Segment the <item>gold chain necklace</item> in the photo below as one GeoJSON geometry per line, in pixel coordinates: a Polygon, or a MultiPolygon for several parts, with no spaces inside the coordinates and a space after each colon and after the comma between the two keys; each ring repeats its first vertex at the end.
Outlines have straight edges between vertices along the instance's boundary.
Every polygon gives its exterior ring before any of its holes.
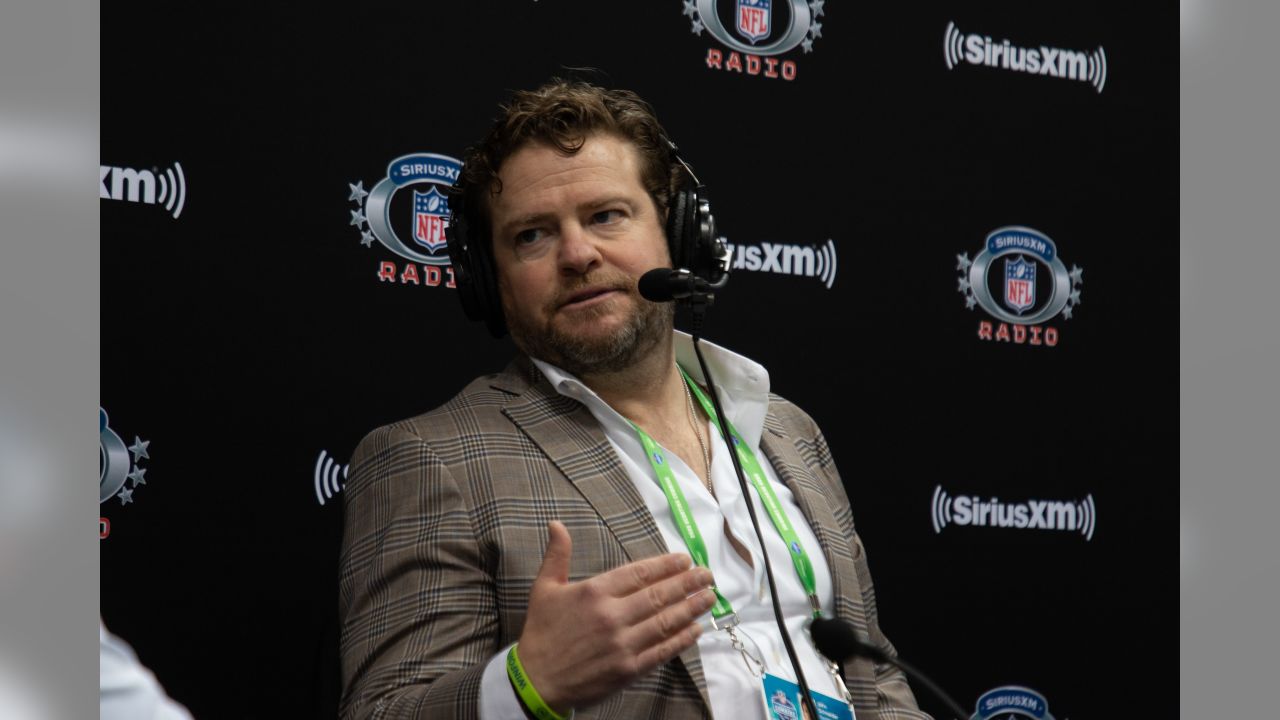
{"type": "Polygon", "coordinates": [[[694,408],[690,391],[687,382],[681,377],[681,383],[686,395],[688,417],[690,425],[694,432],[703,455],[705,474],[705,484],[710,494],[714,497],[716,497],[710,474],[710,460],[709,449],[706,443],[703,441],[702,434],[695,421],[695,417],[694,408]]]}

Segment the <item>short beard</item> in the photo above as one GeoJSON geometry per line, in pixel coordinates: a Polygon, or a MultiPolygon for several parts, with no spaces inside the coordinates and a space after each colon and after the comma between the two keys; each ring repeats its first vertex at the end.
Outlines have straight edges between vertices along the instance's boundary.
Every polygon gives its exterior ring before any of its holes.
{"type": "Polygon", "coordinates": [[[655,303],[635,296],[635,291],[631,289],[630,293],[637,303],[636,310],[630,314],[623,326],[608,337],[597,339],[590,339],[561,332],[551,327],[535,327],[514,313],[505,313],[510,334],[517,347],[527,355],[547,362],[579,378],[597,374],[616,373],[630,368],[656,347],[664,337],[670,337],[674,328],[674,305],[670,303],[655,303]]]}

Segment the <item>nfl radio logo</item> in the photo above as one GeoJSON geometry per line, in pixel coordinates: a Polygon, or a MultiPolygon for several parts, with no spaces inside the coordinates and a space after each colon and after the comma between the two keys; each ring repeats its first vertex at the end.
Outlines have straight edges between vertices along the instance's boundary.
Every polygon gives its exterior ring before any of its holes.
{"type": "Polygon", "coordinates": [[[771,0],[737,0],[737,29],[740,34],[754,44],[759,40],[768,36],[770,32],[771,0]]]}
{"type": "Polygon", "coordinates": [[[434,252],[446,245],[445,232],[448,214],[446,199],[433,185],[426,193],[414,190],[414,240],[430,252],[434,252]]]}
{"type": "Polygon", "coordinates": [[[1020,315],[1035,304],[1035,277],[1036,267],[1033,262],[1027,262],[1021,254],[1015,259],[1005,259],[1005,303],[1020,315]]]}

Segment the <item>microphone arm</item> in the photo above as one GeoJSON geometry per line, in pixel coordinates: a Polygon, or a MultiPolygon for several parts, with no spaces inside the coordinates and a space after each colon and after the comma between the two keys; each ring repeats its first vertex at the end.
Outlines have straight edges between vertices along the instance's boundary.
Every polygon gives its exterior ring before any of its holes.
{"type": "Polygon", "coordinates": [[[642,297],[654,302],[664,302],[678,300],[688,303],[709,303],[713,301],[715,291],[724,287],[728,280],[728,274],[724,274],[715,282],[710,282],[686,269],[658,268],[647,272],[639,279],[638,288],[642,297]]]}

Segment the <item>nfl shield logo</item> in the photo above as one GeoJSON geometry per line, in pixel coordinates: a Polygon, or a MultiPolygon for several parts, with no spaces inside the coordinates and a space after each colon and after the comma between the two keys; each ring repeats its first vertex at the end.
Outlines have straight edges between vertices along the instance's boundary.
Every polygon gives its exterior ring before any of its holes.
{"type": "Polygon", "coordinates": [[[447,200],[433,185],[428,192],[424,193],[414,190],[413,239],[433,253],[446,246],[445,229],[448,217],[447,200]]]}
{"type": "Polygon", "coordinates": [[[1035,282],[1036,266],[1034,262],[1027,262],[1023,255],[1018,255],[1016,259],[1005,259],[1005,303],[1019,315],[1033,306],[1035,301],[1035,282]]]}
{"type": "Polygon", "coordinates": [[[769,35],[770,31],[771,7],[771,0],[737,0],[737,29],[739,33],[753,44],[769,35]]]}

